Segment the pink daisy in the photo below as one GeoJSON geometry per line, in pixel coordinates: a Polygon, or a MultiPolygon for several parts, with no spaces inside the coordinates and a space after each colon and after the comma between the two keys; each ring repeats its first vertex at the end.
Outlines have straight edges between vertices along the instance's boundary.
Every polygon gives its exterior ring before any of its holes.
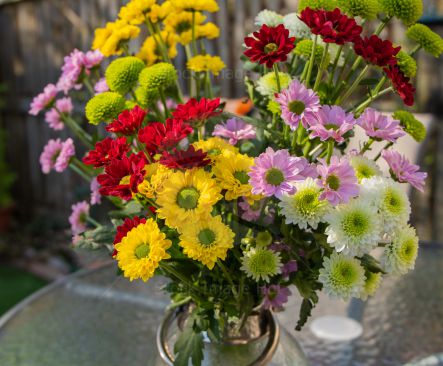
{"type": "Polygon", "coordinates": [[[62,119],[59,112],[69,115],[73,111],[73,106],[71,98],[67,97],[63,98],[57,100],[55,104],[55,108],[53,108],[47,112],[46,111],[45,117],[45,121],[48,123],[49,127],[55,130],[63,130],[64,126],[62,119]]]}
{"type": "Polygon", "coordinates": [[[91,195],[90,201],[91,205],[96,205],[101,203],[101,195],[99,192],[100,185],[98,182],[96,177],[95,176],[92,180],[90,185],[91,195]]]}
{"type": "MultiPolygon", "coordinates": [[[[242,211],[240,217],[245,220],[250,222],[254,222],[259,220],[262,212],[265,201],[263,200],[254,201],[254,202],[251,206],[246,199],[242,199],[239,203],[239,207],[240,207],[242,211]]],[[[275,210],[270,208],[264,210],[265,217],[263,219],[263,224],[269,224],[273,221],[275,214],[275,210]]]]}
{"type": "Polygon", "coordinates": [[[89,216],[89,212],[90,206],[86,201],[82,201],[72,205],[72,212],[69,218],[69,221],[71,225],[71,230],[74,236],[78,235],[87,230],[87,217],[89,216]]]}
{"type": "Polygon", "coordinates": [[[317,168],[320,177],[317,181],[318,185],[323,188],[320,199],[326,199],[334,206],[340,203],[347,203],[351,198],[356,197],[359,193],[358,179],[357,178],[354,170],[346,158],[341,159],[336,156],[333,156],[329,165],[324,159],[319,159],[321,163],[317,168]]]}
{"type": "Polygon", "coordinates": [[[316,119],[309,122],[309,127],[308,129],[312,131],[310,135],[311,138],[319,137],[321,141],[325,141],[331,138],[340,143],[345,141],[343,136],[349,131],[352,130],[356,122],[352,114],[346,113],[344,109],[335,105],[333,106],[323,105],[316,115],[316,119]]]}
{"type": "Polygon", "coordinates": [[[100,64],[104,58],[104,55],[98,50],[93,50],[86,52],[83,57],[83,64],[85,68],[89,70],[90,69],[100,64]]]}
{"type": "Polygon", "coordinates": [[[57,83],[57,87],[59,91],[63,91],[66,95],[71,89],[79,90],[83,86],[79,83],[82,71],[84,67],[84,56],[83,52],[79,51],[78,49],[74,49],[69,56],[65,56],[63,65],[61,69],[62,71],[61,75],[57,83]]]}
{"type": "Polygon", "coordinates": [[[391,150],[382,150],[382,156],[389,166],[392,172],[401,183],[409,183],[414,187],[422,192],[424,191],[425,180],[427,177],[427,173],[419,171],[420,167],[417,165],[411,163],[406,157],[395,151],[391,150]]]}
{"type": "Polygon", "coordinates": [[[297,80],[293,80],[287,89],[284,90],[276,96],[276,101],[280,104],[282,112],[281,116],[285,123],[290,126],[292,130],[296,130],[300,122],[306,129],[310,121],[316,121],[315,113],[319,111],[320,107],[320,103],[319,98],[313,90],[307,88],[297,80]]]}
{"type": "Polygon", "coordinates": [[[271,285],[267,286],[263,286],[261,289],[262,295],[264,296],[263,309],[271,309],[275,311],[282,310],[283,305],[287,302],[291,292],[289,288],[278,285],[271,285]]]}
{"type": "Polygon", "coordinates": [[[394,142],[400,137],[404,136],[405,133],[400,125],[400,122],[388,116],[386,116],[376,110],[371,108],[367,108],[357,121],[357,124],[364,129],[367,135],[377,140],[384,140],[394,142]]]}
{"type": "Polygon", "coordinates": [[[36,116],[43,110],[49,107],[53,102],[58,92],[56,86],[53,84],[49,84],[44,88],[43,92],[36,96],[33,100],[30,106],[29,114],[36,116]]]}
{"type": "Polygon", "coordinates": [[[305,180],[307,171],[310,175],[312,169],[306,159],[299,157],[291,157],[287,149],[274,151],[271,147],[268,147],[265,152],[255,159],[255,164],[248,174],[250,178],[249,182],[252,186],[252,194],[262,194],[269,197],[275,195],[278,199],[285,193],[292,194],[296,191],[294,183],[305,180]]]}
{"type": "Polygon", "coordinates": [[[105,78],[103,77],[95,84],[94,89],[96,95],[99,94],[109,91],[109,87],[107,83],[105,78]]]}
{"type": "Polygon", "coordinates": [[[54,139],[49,140],[44,149],[40,157],[40,162],[43,174],[47,174],[53,169],[58,172],[63,172],[67,167],[71,159],[75,154],[75,149],[73,140],[70,138],[63,142],[59,139],[54,140],[54,139]]]}
{"type": "Polygon", "coordinates": [[[229,143],[232,145],[236,145],[240,140],[244,140],[253,139],[256,137],[256,131],[255,127],[251,125],[246,123],[242,120],[238,118],[230,118],[225,123],[217,124],[214,128],[213,136],[217,136],[222,137],[229,139],[229,143]]]}

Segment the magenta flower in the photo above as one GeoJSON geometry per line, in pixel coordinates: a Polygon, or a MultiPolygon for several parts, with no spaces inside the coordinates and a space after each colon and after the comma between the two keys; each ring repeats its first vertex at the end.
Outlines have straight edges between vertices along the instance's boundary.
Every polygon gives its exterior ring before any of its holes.
{"type": "Polygon", "coordinates": [[[427,173],[419,171],[420,167],[417,165],[411,163],[406,157],[395,151],[391,150],[382,150],[382,156],[388,164],[393,175],[397,178],[399,182],[404,183],[409,183],[414,187],[422,192],[424,191],[425,180],[427,177],[427,173]]]}
{"type": "Polygon", "coordinates": [[[394,142],[400,137],[404,136],[405,133],[400,125],[400,122],[388,116],[386,116],[376,110],[371,108],[367,108],[357,121],[358,125],[363,128],[368,136],[373,138],[376,140],[384,140],[394,142]]]}
{"type": "Polygon", "coordinates": [[[62,98],[56,101],[55,108],[50,109],[45,115],[45,121],[48,123],[49,127],[55,130],[63,130],[64,126],[62,119],[59,112],[68,115],[73,111],[73,105],[71,99],[68,97],[62,98]]]}
{"type": "Polygon", "coordinates": [[[63,172],[68,166],[71,159],[75,154],[75,149],[73,141],[70,137],[64,143],[59,139],[54,140],[54,139],[49,140],[42,153],[40,157],[40,162],[43,174],[47,174],[53,169],[58,172],[63,172]]]}
{"type": "Polygon", "coordinates": [[[213,136],[217,136],[222,137],[229,139],[229,143],[232,145],[237,145],[238,141],[243,140],[254,139],[256,136],[256,131],[255,127],[251,125],[246,123],[242,120],[238,118],[230,118],[225,123],[217,124],[214,128],[213,136]]]}
{"type": "Polygon", "coordinates": [[[273,242],[268,248],[273,251],[276,252],[288,252],[288,254],[291,250],[291,247],[288,245],[281,242],[273,242]]]}
{"type": "Polygon", "coordinates": [[[264,297],[263,308],[266,309],[271,309],[275,311],[282,310],[283,305],[288,301],[288,297],[292,294],[289,288],[278,285],[271,285],[267,286],[264,286],[260,289],[264,297]]]}
{"type": "Polygon", "coordinates": [[[311,122],[315,122],[315,113],[319,111],[320,107],[320,103],[319,98],[313,90],[307,88],[297,80],[293,80],[287,89],[283,90],[276,98],[276,101],[280,104],[282,113],[281,116],[285,123],[290,126],[292,130],[296,130],[300,122],[306,129],[311,122]]]}
{"type": "Polygon", "coordinates": [[[94,89],[96,95],[99,94],[109,91],[109,87],[107,83],[105,78],[103,77],[95,84],[94,89]]]}
{"type": "Polygon", "coordinates": [[[79,49],[74,49],[69,56],[65,56],[63,65],[61,69],[62,73],[57,83],[57,87],[59,91],[63,91],[66,95],[71,89],[81,89],[80,79],[84,65],[84,53],[78,50],[79,49]]]}
{"type": "Polygon", "coordinates": [[[253,194],[262,194],[268,197],[275,195],[279,199],[284,193],[293,194],[296,190],[294,183],[305,180],[306,178],[305,172],[311,172],[310,166],[306,159],[299,157],[291,157],[287,149],[274,151],[271,147],[268,147],[265,152],[255,159],[255,164],[248,173],[253,194]]]}
{"type": "Polygon", "coordinates": [[[296,261],[295,260],[291,260],[286,263],[283,266],[281,270],[282,275],[284,279],[288,278],[291,273],[297,272],[298,268],[298,265],[296,261]]]}
{"type": "Polygon", "coordinates": [[[356,197],[359,193],[359,187],[357,178],[354,170],[346,158],[341,159],[336,156],[332,156],[330,164],[328,164],[324,159],[319,159],[321,164],[317,166],[317,170],[320,176],[316,183],[323,188],[320,199],[326,199],[334,206],[340,203],[347,203],[351,198],[356,197]]]}
{"type": "Polygon", "coordinates": [[[99,192],[100,185],[98,182],[96,177],[94,177],[91,181],[90,188],[91,192],[91,196],[90,201],[91,205],[96,205],[101,203],[101,195],[99,192]]]}
{"type": "Polygon", "coordinates": [[[83,63],[84,67],[88,70],[100,64],[104,58],[104,55],[98,50],[93,50],[86,52],[83,57],[83,63]]]}
{"type": "Polygon", "coordinates": [[[352,130],[356,122],[352,114],[346,113],[344,109],[335,105],[333,106],[323,105],[316,115],[318,117],[314,120],[309,122],[309,127],[308,129],[312,131],[310,135],[311,138],[319,137],[321,141],[325,141],[331,138],[340,143],[344,142],[343,135],[352,130]]]}
{"type": "Polygon", "coordinates": [[[89,216],[89,212],[90,206],[86,201],[82,201],[72,205],[72,212],[69,218],[69,221],[71,226],[71,230],[74,236],[78,235],[87,230],[87,217],[89,216]]]}
{"type": "Polygon", "coordinates": [[[36,96],[33,100],[30,106],[29,114],[36,116],[43,110],[49,107],[53,102],[58,92],[56,86],[53,84],[49,84],[44,88],[43,92],[36,96]]]}
{"type": "Polygon", "coordinates": [[[255,201],[251,206],[246,199],[242,199],[239,203],[239,207],[242,209],[241,218],[247,221],[252,222],[257,221],[260,217],[264,202],[263,200],[259,200],[255,201]]]}

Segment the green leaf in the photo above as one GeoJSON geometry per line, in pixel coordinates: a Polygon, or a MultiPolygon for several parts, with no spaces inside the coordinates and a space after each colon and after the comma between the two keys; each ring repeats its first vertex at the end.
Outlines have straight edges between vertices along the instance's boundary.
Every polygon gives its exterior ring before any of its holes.
{"type": "Polygon", "coordinates": [[[174,366],[189,366],[189,360],[191,360],[193,366],[201,366],[203,358],[203,348],[204,350],[203,336],[201,333],[197,333],[193,330],[194,318],[195,317],[191,316],[186,323],[182,333],[179,336],[174,346],[174,351],[176,355],[174,366]]]}
{"type": "Polygon", "coordinates": [[[385,273],[380,266],[378,261],[371,256],[372,255],[364,254],[360,259],[362,266],[366,268],[368,270],[375,273],[381,273],[385,274],[385,273]]]}
{"type": "Polygon", "coordinates": [[[310,300],[305,298],[304,300],[303,298],[302,304],[300,310],[300,316],[295,329],[298,331],[300,331],[307,321],[308,319],[311,315],[312,309],[314,308],[314,304],[310,300]]]}

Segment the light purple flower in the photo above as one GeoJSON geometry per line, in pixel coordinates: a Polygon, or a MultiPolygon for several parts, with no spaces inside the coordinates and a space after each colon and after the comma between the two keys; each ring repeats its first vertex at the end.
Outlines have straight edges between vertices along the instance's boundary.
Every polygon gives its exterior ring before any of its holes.
{"type": "Polygon", "coordinates": [[[320,107],[320,103],[319,98],[313,90],[307,88],[297,80],[293,80],[287,89],[284,90],[277,96],[276,101],[280,104],[282,113],[281,116],[285,123],[290,126],[292,130],[296,130],[300,122],[306,129],[311,121],[316,121],[315,113],[319,111],[320,107]]]}
{"type": "Polygon", "coordinates": [[[408,183],[423,193],[424,189],[425,181],[427,177],[427,173],[419,171],[420,167],[417,165],[411,163],[406,157],[395,151],[391,150],[382,150],[382,156],[389,166],[392,172],[401,183],[408,183]]]}
{"type": "Polygon", "coordinates": [[[284,252],[289,252],[291,251],[291,247],[288,245],[281,242],[273,242],[268,248],[273,251],[276,252],[281,252],[286,251],[284,252]]]}
{"type": "Polygon", "coordinates": [[[309,122],[309,130],[313,131],[309,134],[311,138],[319,137],[321,141],[325,141],[331,138],[340,143],[344,142],[343,134],[353,129],[356,122],[352,114],[346,113],[344,109],[335,105],[333,106],[323,105],[316,115],[318,117],[314,120],[309,122]]]}
{"type": "Polygon", "coordinates": [[[84,66],[84,56],[83,52],[79,51],[78,49],[74,49],[69,56],[65,56],[64,61],[62,68],[62,73],[57,83],[57,87],[59,91],[63,91],[66,95],[71,89],[79,89],[83,86],[79,82],[80,77],[84,66]]]}
{"type": "Polygon", "coordinates": [[[95,84],[94,89],[96,95],[99,94],[109,91],[109,87],[107,83],[105,78],[103,77],[95,84]]]}
{"type": "Polygon", "coordinates": [[[311,174],[312,169],[306,159],[299,157],[292,157],[286,149],[274,151],[271,147],[268,147],[265,152],[255,159],[255,164],[247,175],[251,178],[249,182],[252,186],[252,194],[262,194],[269,197],[274,195],[279,199],[284,193],[293,194],[296,190],[294,183],[305,180],[306,178],[306,173],[311,174]]]}
{"type": "Polygon", "coordinates": [[[36,116],[37,115],[43,110],[47,108],[54,100],[58,92],[56,86],[53,84],[49,84],[44,88],[43,92],[36,96],[33,100],[30,106],[29,114],[36,116]]]}
{"type": "Polygon", "coordinates": [[[87,217],[89,216],[89,212],[90,206],[86,201],[82,201],[72,205],[72,212],[69,218],[69,221],[71,226],[71,230],[74,236],[80,234],[85,231],[86,231],[87,227],[87,217]]]}
{"type": "Polygon", "coordinates": [[[347,203],[351,198],[356,197],[359,193],[359,187],[357,178],[354,170],[346,158],[341,159],[336,156],[332,156],[330,164],[328,164],[324,159],[319,159],[321,163],[317,166],[317,170],[320,176],[316,183],[323,189],[319,199],[326,199],[334,206],[340,203],[347,203]]]}
{"type": "Polygon", "coordinates": [[[291,273],[297,272],[298,268],[298,265],[296,261],[295,260],[291,260],[286,263],[283,266],[281,270],[281,271],[283,278],[288,278],[291,273]]]}
{"type": "Polygon", "coordinates": [[[66,169],[69,164],[71,157],[75,155],[75,149],[73,140],[70,138],[63,142],[59,139],[54,140],[54,139],[49,140],[44,149],[40,157],[40,162],[43,174],[47,174],[53,169],[58,172],[62,172],[66,169]]]}
{"type": "Polygon", "coordinates": [[[271,208],[272,209],[267,209],[263,210],[263,206],[265,205],[265,200],[256,200],[251,206],[247,200],[243,198],[239,203],[239,207],[240,207],[242,211],[240,217],[245,220],[250,222],[254,222],[260,219],[262,211],[266,215],[263,219],[263,224],[270,224],[273,220],[275,215],[275,210],[271,208]]]}
{"type": "Polygon", "coordinates": [[[243,140],[254,139],[256,136],[256,131],[255,127],[251,125],[246,123],[242,120],[238,118],[230,118],[225,123],[217,124],[214,128],[213,136],[217,136],[222,137],[229,139],[229,143],[232,145],[237,145],[238,141],[243,140]]]}
{"type": "Polygon", "coordinates": [[[386,116],[376,110],[371,108],[367,108],[357,121],[357,124],[364,129],[367,135],[377,140],[384,140],[394,142],[400,137],[404,136],[405,132],[400,125],[400,121],[394,119],[389,116],[386,116]]]}
{"type": "Polygon", "coordinates": [[[85,68],[89,70],[90,69],[100,64],[104,58],[104,55],[98,50],[93,50],[86,52],[83,57],[83,64],[85,68]]]}
{"type": "Polygon", "coordinates": [[[264,297],[263,308],[266,309],[271,309],[275,311],[281,310],[284,304],[288,301],[288,297],[292,294],[288,287],[282,287],[279,285],[270,285],[268,286],[262,286],[261,290],[264,297]]]}
{"type": "Polygon", "coordinates": [[[94,177],[91,182],[90,186],[91,194],[91,200],[90,198],[91,205],[101,204],[101,195],[99,192],[100,185],[98,182],[96,177],[94,177]]]}
{"type": "Polygon", "coordinates": [[[71,98],[67,97],[66,98],[62,98],[56,101],[55,107],[48,111],[45,115],[45,121],[48,123],[49,127],[55,130],[63,130],[64,126],[62,119],[59,113],[60,112],[68,115],[72,112],[73,108],[73,104],[72,103],[71,98]]]}

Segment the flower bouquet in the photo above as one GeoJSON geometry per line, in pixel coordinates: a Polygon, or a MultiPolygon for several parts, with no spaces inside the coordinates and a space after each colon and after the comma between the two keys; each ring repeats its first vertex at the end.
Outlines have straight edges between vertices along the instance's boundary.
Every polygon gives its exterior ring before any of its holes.
{"type": "Polygon", "coordinates": [[[265,9],[256,18],[257,31],[244,39],[245,85],[253,108],[247,116],[228,112],[220,98],[214,97],[215,85],[225,66],[220,57],[205,52],[206,41],[219,36],[219,28],[202,14],[219,10],[215,0],[132,0],[120,10],[118,19],[96,30],[91,52],[74,51],[66,57],[58,83],[49,85],[33,101],[30,114],[46,111],[45,119],[53,130],[71,129],[78,142],[90,150],[80,160],[75,157],[74,139],[49,141],[40,158],[43,173],[71,168],[91,185],[91,199],[75,204],[70,219],[76,247],[108,247],[123,276],[131,280],[147,281],[157,274],[171,279],[165,287],[172,300],[172,308],[184,314],[170,360],[175,365],[200,365],[210,342],[216,344],[242,334],[252,316],[282,310],[290,295],[303,297],[297,330],[305,324],[322,291],[339,299],[363,298],[373,295],[385,275],[402,275],[413,268],[419,246],[415,230],[408,222],[411,210],[404,184],[423,190],[426,175],[394,149],[397,139],[409,133],[417,142],[425,139],[425,127],[408,111],[400,110],[389,116],[369,107],[371,103],[388,94],[397,94],[407,107],[414,104],[414,88],[411,82],[418,68],[413,57],[420,48],[437,57],[443,52],[443,40],[424,25],[416,24],[422,12],[422,0],[300,0],[299,12],[283,16],[265,9]],[[407,28],[408,50],[379,37],[392,18],[399,18],[407,28]],[[113,206],[108,223],[97,222],[90,213],[90,205],[99,204],[105,197],[113,206]],[[98,127],[92,135],[81,113],[75,114],[71,97],[80,97],[89,94],[84,114],[88,123],[98,127]],[[173,66],[178,47],[183,47],[187,60],[187,78],[173,66]],[[348,145],[357,131],[367,137],[358,149],[350,149],[348,145]],[[141,31],[148,34],[138,51],[131,40],[140,36],[141,31]],[[390,166],[389,174],[383,174],[378,164],[382,158],[390,166]],[[381,151],[374,150],[374,142],[386,143],[381,151]],[[103,60],[111,57],[105,68],[103,60]]]}

